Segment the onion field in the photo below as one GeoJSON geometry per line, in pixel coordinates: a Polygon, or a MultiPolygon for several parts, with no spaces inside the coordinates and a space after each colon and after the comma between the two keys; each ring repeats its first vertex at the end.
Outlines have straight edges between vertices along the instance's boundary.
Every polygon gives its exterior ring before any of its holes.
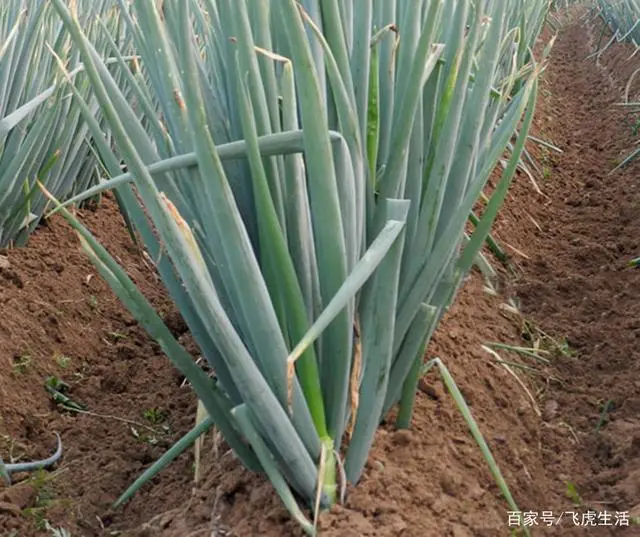
{"type": "Polygon", "coordinates": [[[640,4],[627,0],[4,0],[0,6],[0,417],[0,536],[381,536],[584,535],[593,525],[601,535],[632,536],[640,532],[640,436],[636,298],[640,246],[632,229],[638,203],[637,142],[640,123],[640,4]]]}

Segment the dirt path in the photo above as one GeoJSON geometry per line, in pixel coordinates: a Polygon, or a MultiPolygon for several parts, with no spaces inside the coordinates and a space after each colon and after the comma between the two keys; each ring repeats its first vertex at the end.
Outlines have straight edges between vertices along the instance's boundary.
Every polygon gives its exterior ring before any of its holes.
{"type": "MultiPolygon", "coordinates": [[[[559,354],[549,375],[542,402],[549,419],[541,437],[549,475],[574,483],[584,503],[604,510],[631,510],[636,517],[640,516],[640,299],[640,270],[626,268],[626,262],[640,254],[637,219],[640,207],[640,167],[636,163],[611,176],[609,172],[633,146],[637,138],[617,103],[621,102],[620,88],[638,62],[625,62],[631,51],[625,46],[615,47],[601,58],[600,65],[584,59],[592,52],[594,28],[574,21],[562,31],[554,49],[551,64],[543,82],[535,134],[552,141],[564,150],[564,154],[542,156],[546,179],[541,186],[550,199],[546,202],[529,194],[529,203],[523,203],[526,185],[516,185],[499,226],[499,234],[531,258],[520,263],[523,273],[514,286],[526,316],[546,332],[566,340],[574,352],[559,354]],[[522,216],[519,210],[528,211],[540,227],[539,231],[522,216]],[[606,405],[607,410],[599,435],[595,432],[606,405]]],[[[607,534],[604,528],[590,528],[588,536],[598,531],[607,534]]],[[[640,528],[630,528],[629,535],[640,535],[640,528]]]]}

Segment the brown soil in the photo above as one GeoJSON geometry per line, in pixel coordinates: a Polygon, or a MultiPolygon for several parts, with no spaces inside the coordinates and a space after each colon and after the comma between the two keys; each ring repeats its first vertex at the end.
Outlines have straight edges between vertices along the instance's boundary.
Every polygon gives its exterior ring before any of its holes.
{"type": "MultiPolygon", "coordinates": [[[[546,172],[539,180],[544,196],[536,195],[525,175],[518,176],[497,226],[497,236],[511,255],[514,269],[500,298],[486,293],[480,276],[473,274],[434,338],[428,356],[441,356],[457,381],[522,511],[584,511],[585,505],[610,512],[630,510],[639,517],[640,479],[640,355],[634,348],[640,334],[640,306],[633,291],[640,283],[640,271],[626,268],[626,260],[640,255],[640,243],[632,227],[640,202],[638,164],[609,177],[608,171],[636,142],[620,108],[614,106],[626,82],[617,73],[631,74],[621,58],[629,51],[622,45],[602,56],[600,63],[582,61],[591,51],[594,30],[570,23],[558,39],[540,93],[535,134],[563,148],[561,155],[531,147],[546,172]],[[498,351],[504,360],[534,367],[534,371],[511,368],[529,390],[480,346],[487,341],[529,345],[538,339],[553,361],[547,368],[507,351],[498,351]],[[584,501],[576,508],[567,496],[567,482],[573,483],[584,501]],[[519,298],[522,315],[503,309],[508,296],[519,298]],[[605,402],[611,401],[607,418],[596,435],[596,428],[605,402]]],[[[112,502],[136,476],[194,423],[195,401],[179,376],[96,274],[66,224],[56,217],[36,233],[26,249],[5,252],[10,265],[0,269],[0,455],[30,459],[45,456],[54,448],[53,430],[60,432],[65,446],[64,458],[55,473],[16,477],[14,486],[0,492],[0,536],[48,535],[42,528],[45,519],[75,536],[301,536],[267,483],[242,469],[211,434],[205,438],[202,481],[193,487],[192,452],[185,453],[121,510],[111,510],[112,502]],[[87,405],[91,414],[69,413],[55,407],[44,388],[44,380],[54,374],[70,385],[69,397],[87,405]]],[[[412,432],[396,432],[390,423],[379,431],[363,481],[350,492],[346,504],[321,517],[322,535],[333,537],[489,537],[509,535],[506,504],[464,422],[435,371],[422,380],[412,432]]],[[[195,356],[197,350],[191,345],[153,273],[128,238],[114,203],[108,199],[97,212],[83,211],[80,216],[123,265],[195,356]]],[[[535,528],[534,534],[573,536],[640,536],[640,528],[578,528],[567,520],[561,526],[535,528]]]]}
{"type": "MultiPolygon", "coordinates": [[[[99,277],[80,248],[74,233],[61,219],[55,218],[35,233],[28,248],[5,251],[9,266],[0,270],[0,335],[2,342],[0,353],[0,450],[6,463],[9,455],[24,460],[45,457],[55,448],[54,430],[61,434],[65,450],[63,463],[53,475],[24,481],[0,494],[0,501],[18,503],[23,512],[18,518],[0,508],[0,531],[19,530],[19,536],[37,534],[36,528],[43,519],[66,526],[75,535],[97,535],[99,524],[109,524],[109,507],[118,491],[122,491],[135,475],[158,456],[190,426],[193,399],[187,390],[180,388],[181,380],[155,344],[151,342],[99,277]],[[86,405],[92,414],[79,414],[59,411],[44,388],[45,379],[54,375],[69,385],[68,397],[86,405]],[[143,415],[146,410],[155,408],[165,415],[169,431],[153,426],[143,415]]],[[[82,211],[81,218],[129,271],[133,279],[161,312],[170,313],[171,309],[152,273],[130,240],[114,202],[107,200],[97,212],[82,211]]],[[[172,482],[188,486],[188,461],[178,462],[172,482]]],[[[149,491],[167,501],[179,501],[181,491],[149,491]]]]}
{"type": "MultiPolygon", "coordinates": [[[[640,207],[638,165],[637,161],[613,175],[609,172],[631,152],[637,140],[637,131],[619,104],[628,79],[638,66],[638,58],[628,61],[635,47],[615,45],[598,60],[583,61],[593,50],[601,28],[599,20],[597,26],[572,23],[561,35],[554,52],[550,70],[544,80],[537,126],[538,135],[551,140],[565,151],[562,155],[548,154],[547,162],[550,172],[542,188],[550,201],[529,203],[525,208],[542,229],[517,232],[515,205],[509,204],[498,225],[499,233],[530,258],[520,262],[522,274],[514,286],[526,316],[551,333],[565,338],[576,355],[559,355],[554,364],[554,381],[549,383],[543,398],[557,408],[556,422],[571,426],[577,437],[574,456],[567,458],[568,435],[545,435],[547,467],[552,473],[573,478],[584,501],[602,509],[625,508],[640,517],[640,354],[637,349],[640,325],[637,320],[640,307],[634,297],[640,283],[640,273],[626,264],[639,255],[640,245],[633,223],[640,207]],[[599,434],[595,432],[606,404],[609,408],[599,434]]],[[[637,95],[638,84],[630,85],[630,97],[637,95]]],[[[630,535],[640,535],[640,528],[629,528],[630,535]]],[[[517,198],[522,190],[517,184],[512,197],[517,198]]]]}

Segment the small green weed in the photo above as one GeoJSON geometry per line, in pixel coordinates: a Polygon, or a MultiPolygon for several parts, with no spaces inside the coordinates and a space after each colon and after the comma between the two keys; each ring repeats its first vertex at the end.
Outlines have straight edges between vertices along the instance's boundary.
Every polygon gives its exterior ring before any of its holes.
{"type": "Polygon", "coordinates": [[[57,364],[60,368],[65,369],[69,366],[71,362],[71,358],[65,355],[56,353],[54,356],[54,358],[57,364]]]}
{"type": "Polygon", "coordinates": [[[23,354],[18,356],[14,356],[13,361],[13,372],[16,374],[23,374],[27,372],[28,368],[31,363],[31,356],[28,354],[23,354]]]}
{"type": "Polygon", "coordinates": [[[24,515],[33,518],[36,528],[40,531],[45,531],[48,522],[45,517],[47,509],[55,499],[56,494],[52,485],[52,481],[55,474],[50,474],[43,469],[39,469],[32,474],[27,482],[36,490],[37,494],[35,504],[33,507],[28,508],[23,511],[24,515]]]}
{"type": "Polygon", "coordinates": [[[567,338],[563,337],[560,341],[556,343],[556,350],[561,354],[566,357],[576,357],[578,353],[575,349],[571,348],[567,338]]]}
{"type": "Polygon", "coordinates": [[[34,507],[30,508],[23,509],[23,514],[27,517],[33,519],[36,529],[41,532],[46,530],[46,526],[45,509],[41,507],[34,507]]]}
{"type": "Polygon", "coordinates": [[[567,488],[565,493],[567,497],[571,500],[576,507],[582,506],[583,501],[577,490],[575,484],[571,482],[566,482],[566,486],[567,488]]]}
{"type": "Polygon", "coordinates": [[[54,376],[46,378],[44,385],[45,389],[50,395],[53,400],[59,407],[59,408],[71,411],[78,411],[82,412],[87,410],[86,405],[71,399],[67,394],[70,388],[68,384],[54,376]]]}
{"type": "Polygon", "coordinates": [[[143,411],[143,416],[146,420],[155,425],[159,424],[165,421],[167,417],[165,412],[157,408],[150,408],[143,411]]]}
{"type": "Polygon", "coordinates": [[[108,332],[108,334],[113,340],[117,341],[127,339],[128,336],[124,334],[117,332],[113,331],[115,332],[108,332]]]}
{"type": "Polygon", "coordinates": [[[45,507],[55,496],[51,483],[55,474],[49,473],[43,469],[37,469],[30,477],[29,482],[37,492],[36,507],[45,507]]]}
{"type": "Polygon", "coordinates": [[[605,402],[600,402],[599,406],[600,408],[600,417],[596,426],[595,430],[598,435],[602,427],[606,426],[609,420],[609,412],[614,409],[614,404],[612,400],[608,400],[605,402]]]}
{"type": "Polygon", "coordinates": [[[632,113],[625,118],[625,122],[629,128],[633,136],[637,136],[640,132],[640,115],[637,113],[632,113]]]}

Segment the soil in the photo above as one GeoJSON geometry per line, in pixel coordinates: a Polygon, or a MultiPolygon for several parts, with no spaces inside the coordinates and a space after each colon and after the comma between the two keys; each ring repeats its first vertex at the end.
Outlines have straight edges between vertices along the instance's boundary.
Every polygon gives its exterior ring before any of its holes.
{"type": "MultiPolygon", "coordinates": [[[[562,148],[562,155],[530,143],[541,173],[535,175],[542,194],[537,194],[525,174],[518,174],[494,233],[511,258],[511,270],[503,272],[499,295],[487,293],[480,274],[472,274],[432,341],[427,357],[439,356],[450,370],[465,397],[521,510],[544,512],[625,511],[640,518],[640,368],[640,305],[635,291],[640,287],[640,271],[625,264],[640,253],[633,223],[640,206],[638,163],[609,176],[609,171],[635,146],[634,121],[618,106],[629,75],[634,71],[627,46],[617,44],[595,61],[585,61],[599,39],[599,25],[586,26],[572,18],[561,31],[542,82],[533,134],[562,148]],[[506,350],[496,350],[507,367],[481,346],[491,341],[523,346],[539,345],[548,365],[506,350]]],[[[56,471],[15,477],[13,486],[0,491],[0,536],[50,535],[43,524],[66,528],[75,536],[302,536],[267,482],[241,468],[213,433],[205,437],[201,482],[193,484],[193,451],[184,454],[120,510],[110,506],[127,485],[194,424],[195,399],[157,347],[118,302],[85,257],[72,230],[56,216],[34,234],[27,248],[2,252],[0,268],[0,453],[5,460],[44,458],[55,448],[54,431],[60,432],[66,452],[56,471]],[[51,375],[68,383],[68,397],[87,406],[87,413],[70,412],[55,406],[44,386],[51,375]]],[[[435,370],[422,379],[411,431],[395,431],[392,419],[379,430],[362,483],[348,492],[348,501],[320,518],[321,535],[331,537],[489,537],[509,535],[507,507],[473,438],[435,370]]],[[[150,266],[129,238],[114,201],[107,197],[96,211],[80,210],[79,217],[120,262],[195,357],[195,348],[150,266]]],[[[640,527],[575,527],[568,514],[561,525],[534,527],[533,535],[638,537],[640,527]]]]}

